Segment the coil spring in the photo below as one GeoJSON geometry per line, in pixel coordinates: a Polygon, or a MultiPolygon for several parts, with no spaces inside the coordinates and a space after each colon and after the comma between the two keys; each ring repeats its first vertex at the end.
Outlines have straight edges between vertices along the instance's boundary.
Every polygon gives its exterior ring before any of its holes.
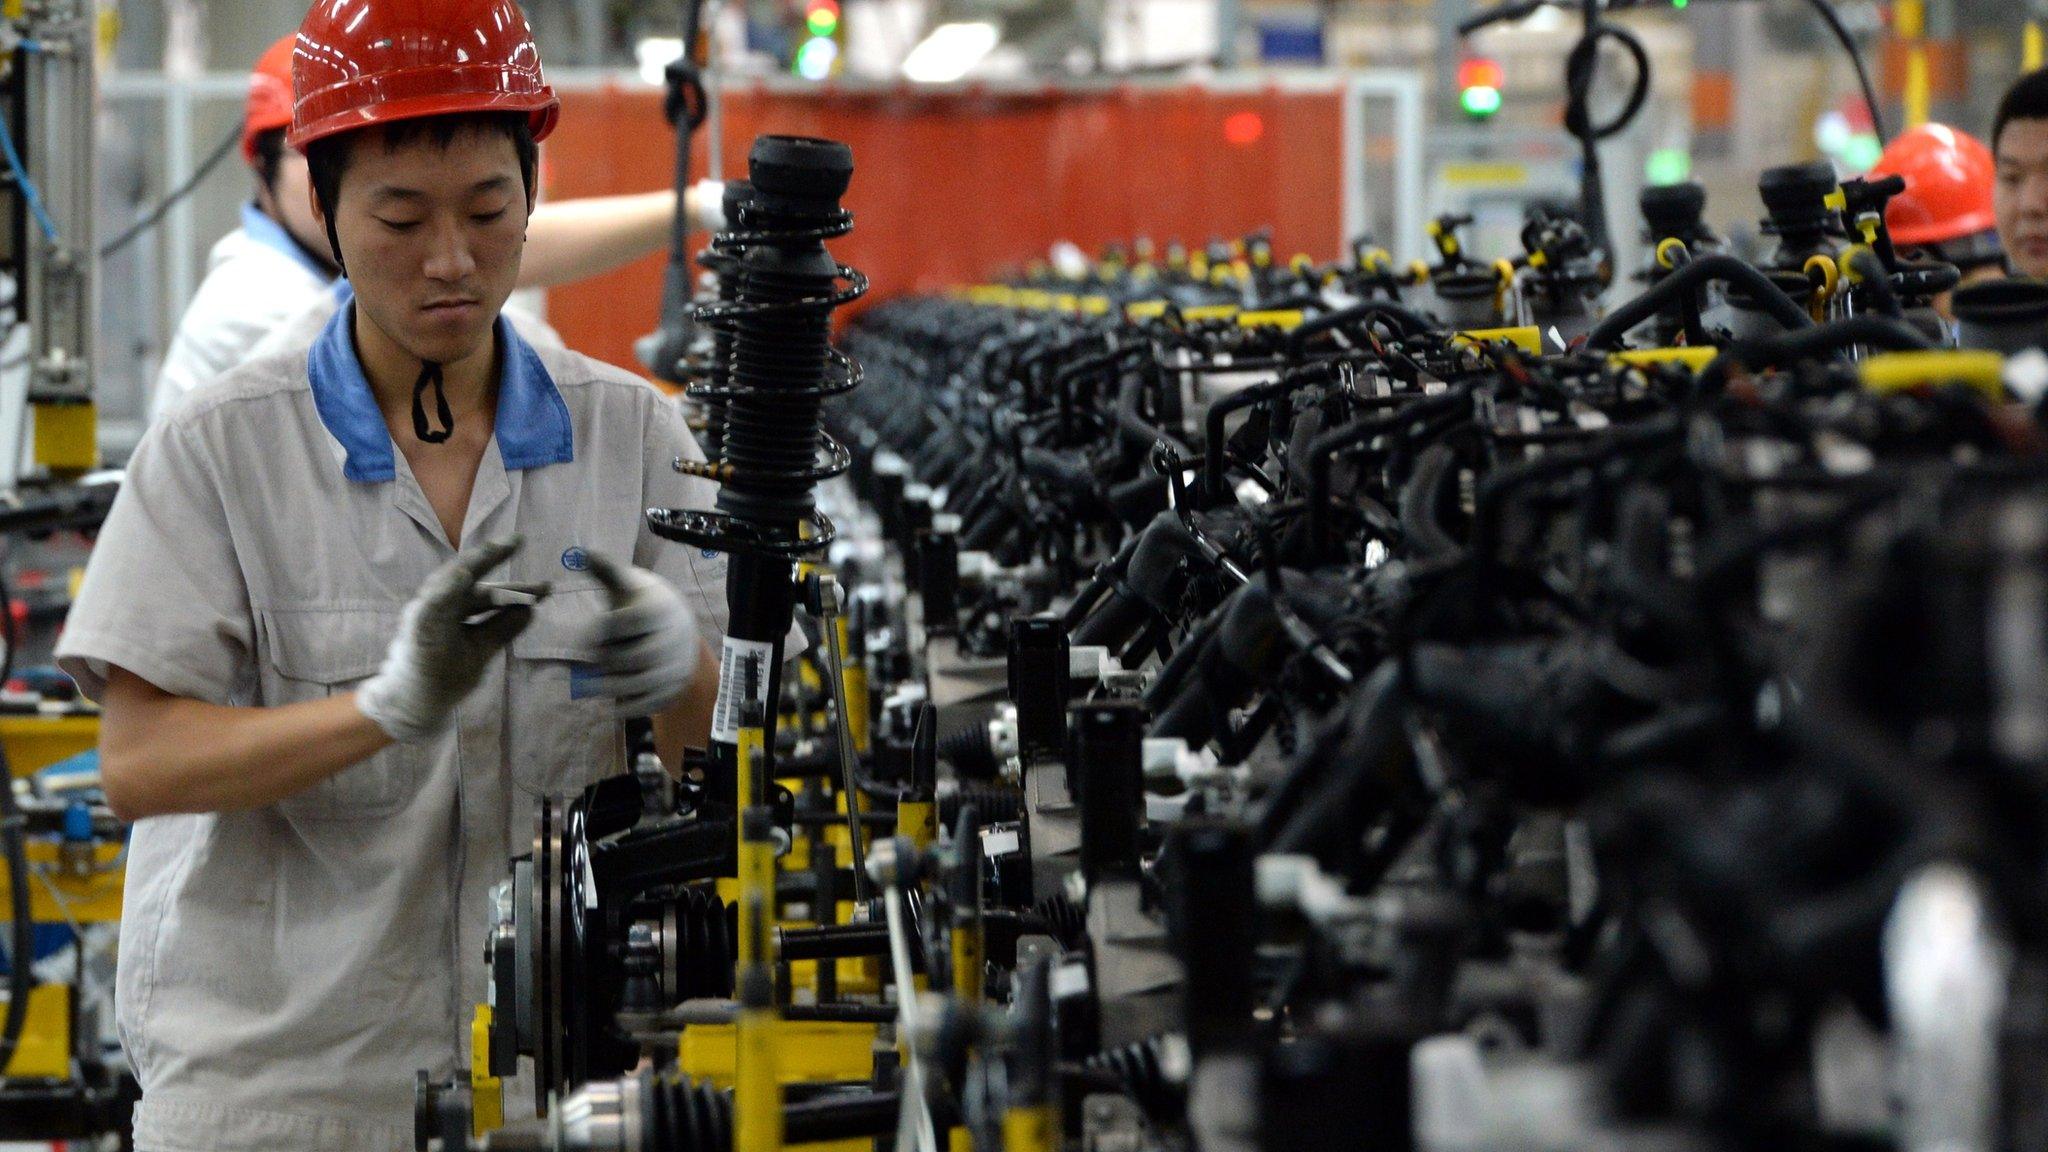
{"type": "Polygon", "coordinates": [[[687,394],[701,403],[726,405],[719,460],[705,465],[678,459],[676,470],[720,482],[717,510],[651,509],[647,519],[658,536],[703,548],[793,560],[814,553],[832,542],[837,530],[812,504],[813,485],[847,470],[852,460],[846,449],[823,430],[823,401],[854,390],[862,380],[859,365],[830,345],[830,313],[867,292],[866,277],[832,259],[823,242],[851,231],[852,216],[837,203],[852,175],[851,151],[840,143],[796,137],[765,136],[757,140],[749,159],[754,196],[740,207],[738,226],[725,241],[739,252],[736,299],[698,308],[698,321],[731,338],[728,378],[692,385],[687,394]]]}
{"type": "Polygon", "coordinates": [[[962,807],[972,804],[982,825],[1017,822],[1025,817],[1025,803],[1023,791],[1014,787],[974,780],[962,780],[951,790],[940,796],[940,817],[944,827],[954,827],[962,807]]]}
{"type": "Polygon", "coordinates": [[[1121,1084],[1124,1092],[1154,1124],[1164,1126],[1176,1124],[1185,1116],[1186,1104],[1185,1088],[1165,1071],[1162,1054],[1163,1038],[1153,1037],[1118,1048],[1095,1054],[1083,1062],[1088,1069],[1113,1075],[1121,1084]]]}
{"type": "Polygon", "coordinates": [[[1044,898],[1032,907],[1032,914],[1044,922],[1052,935],[1066,948],[1077,948],[1087,940],[1086,912],[1065,894],[1044,898]]]}
{"type": "Polygon", "coordinates": [[[729,1152],[733,1147],[733,1103],[730,1095],[709,1084],[695,1083],[687,1077],[659,1077],[649,1085],[651,1129],[645,1147],[651,1152],[729,1152]]]}
{"type": "Polygon", "coordinates": [[[939,758],[950,764],[961,777],[976,780],[981,780],[994,776],[999,766],[992,738],[987,725],[977,724],[949,734],[938,742],[937,751],[939,758]]]}
{"type": "Polygon", "coordinates": [[[737,931],[737,907],[727,905],[709,890],[692,888],[681,892],[675,899],[675,953],[671,958],[672,998],[679,1001],[700,998],[727,998],[733,995],[737,931]]]}
{"type": "MultiPolygon", "coordinates": [[[[742,248],[736,233],[726,231],[717,233],[699,257],[699,264],[717,276],[718,303],[727,307],[737,302],[742,248]]],[[[729,327],[713,328],[709,359],[688,365],[691,375],[708,383],[710,393],[722,393],[729,385],[732,337],[729,327]]],[[[699,441],[708,461],[721,462],[724,427],[727,416],[726,405],[720,400],[696,397],[705,419],[705,429],[699,441]]],[[[724,192],[724,207],[730,219],[734,219],[752,191],[746,181],[729,181],[724,192]]]]}

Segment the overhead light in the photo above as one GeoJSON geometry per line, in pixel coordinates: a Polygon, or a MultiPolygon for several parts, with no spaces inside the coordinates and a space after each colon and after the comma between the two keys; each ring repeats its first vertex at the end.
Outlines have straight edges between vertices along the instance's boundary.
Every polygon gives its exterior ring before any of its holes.
{"type": "Polygon", "coordinates": [[[934,28],[909,54],[902,66],[903,73],[909,80],[925,83],[945,83],[962,79],[994,49],[1000,40],[1000,31],[993,22],[975,21],[942,24],[934,28]]]}
{"type": "Polygon", "coordinates": [[[666,70],[668,65],[683,57],[683,44],[681,38],[667,37],[651,37],[640,40],[634,48],[640,77],[650,84],[661,85],[666,83],[666,70]]]}

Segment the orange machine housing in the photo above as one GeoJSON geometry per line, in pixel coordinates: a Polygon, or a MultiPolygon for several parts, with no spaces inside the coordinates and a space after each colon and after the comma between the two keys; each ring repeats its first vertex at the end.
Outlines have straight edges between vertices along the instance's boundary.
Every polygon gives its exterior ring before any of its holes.
{"type": "MultiPolygon", "coordinates": [[[[1328,261],[1342,248],[1342,91],[1121,85],[1087,89],[1002,90],[739,87],[723,92],[725,174],[744,174],[747,147],[762,132],[812,135],[846,141],[853,149],[857,171],[845,202],[855,215],[854,233],[831,244],[836,256],[870,276],[872,299],[968,283],[1044,256],[1053,242],[1068,239],[1090,252],[1140,236],[1197,245],[1269,227],[1280,261],[1302,251],[1328,261]]],[[[546,146],[547,191],[555,199],[660,188],[672,180],[673,140],[657,89],[607,86],[566,92],[559,127],[546,146]]],[[[635,371],[631,343],[655,327],[664,257],[650,257],[614,274],[549,292],[549,319],[573,347],[635,371]]],[[[705,133],[699,133],[696,172],[704,169],[705,133]]]]}

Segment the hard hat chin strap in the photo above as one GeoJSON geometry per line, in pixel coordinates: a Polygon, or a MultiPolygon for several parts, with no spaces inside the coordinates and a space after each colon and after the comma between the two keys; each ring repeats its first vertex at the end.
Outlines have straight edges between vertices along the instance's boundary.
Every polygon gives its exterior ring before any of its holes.
{"type": "Polygon", "coordinates": [[[326,214],[326,229],[335,266],[338,271],[345,277],[347,273],[338,240],[338,235],[333,212],[329,210],[326,214]]]}
{"type": "Polygon", "coordinates": [[[412,405],[412,419],[417,439],[430,444],[439,444],[451,439],[453,428],[453,414],[446,395],[442,364],[423,360],[423,366],[415,386],[412,405]],[[434,389],[440,430],[430,429],[424,400],[425,392],[431,383],[434,389]]]}

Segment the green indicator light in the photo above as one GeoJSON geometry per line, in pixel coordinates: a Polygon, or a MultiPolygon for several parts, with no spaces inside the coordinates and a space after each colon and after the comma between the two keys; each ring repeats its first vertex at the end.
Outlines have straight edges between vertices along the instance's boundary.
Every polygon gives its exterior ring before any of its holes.
{"type": "Polygon", "coordinates": [[[1464,90],[1461,95],[1461,107],[1467,115],[1475,119],[1487,119],[1499,112],[1503,102],[1502,95],[1498,89],[1490,87],[1473,87],[1464,90]]]}
{"type": "Polygon", "coordinates": [[[1676,148],[1657,149],[1649,155],[1646,162],[1646,181],[1653,186],[1665,186],[1679,184],[1688,179],[1691,173],[1689,155],[1685,150],[1676,148]]]}
{"type": "Polygon", "coordinates": [[[794,64],[795,73],[805,79],[816,81],[827,79],[831,75],[837,55],[837,46],[831,39],[815,37],[806,42],[798,51],[794,64]]]}
{"type": "Polygon", "coordinates": [[[1672,7],[1677,10],[1685,10],[1689,5],[1690,0],[1672,0],[1672,7]]]}
{"type": "Polygon", "coordinates": [[[839,16],[831,8],[822,6],[813,9],[808,13],[806,21],[808,30],[816,37],[831,37],[839,25],[839,16]]]}
{"type": "Polygon", "coordinates": [[[1858,171],[1866,171],[1875,166],[1882,156],[1883,148],[1875,134],[1865,134],[1855,135],[1843,150],[1842,159],[1852,169],[1858,171]]]}

